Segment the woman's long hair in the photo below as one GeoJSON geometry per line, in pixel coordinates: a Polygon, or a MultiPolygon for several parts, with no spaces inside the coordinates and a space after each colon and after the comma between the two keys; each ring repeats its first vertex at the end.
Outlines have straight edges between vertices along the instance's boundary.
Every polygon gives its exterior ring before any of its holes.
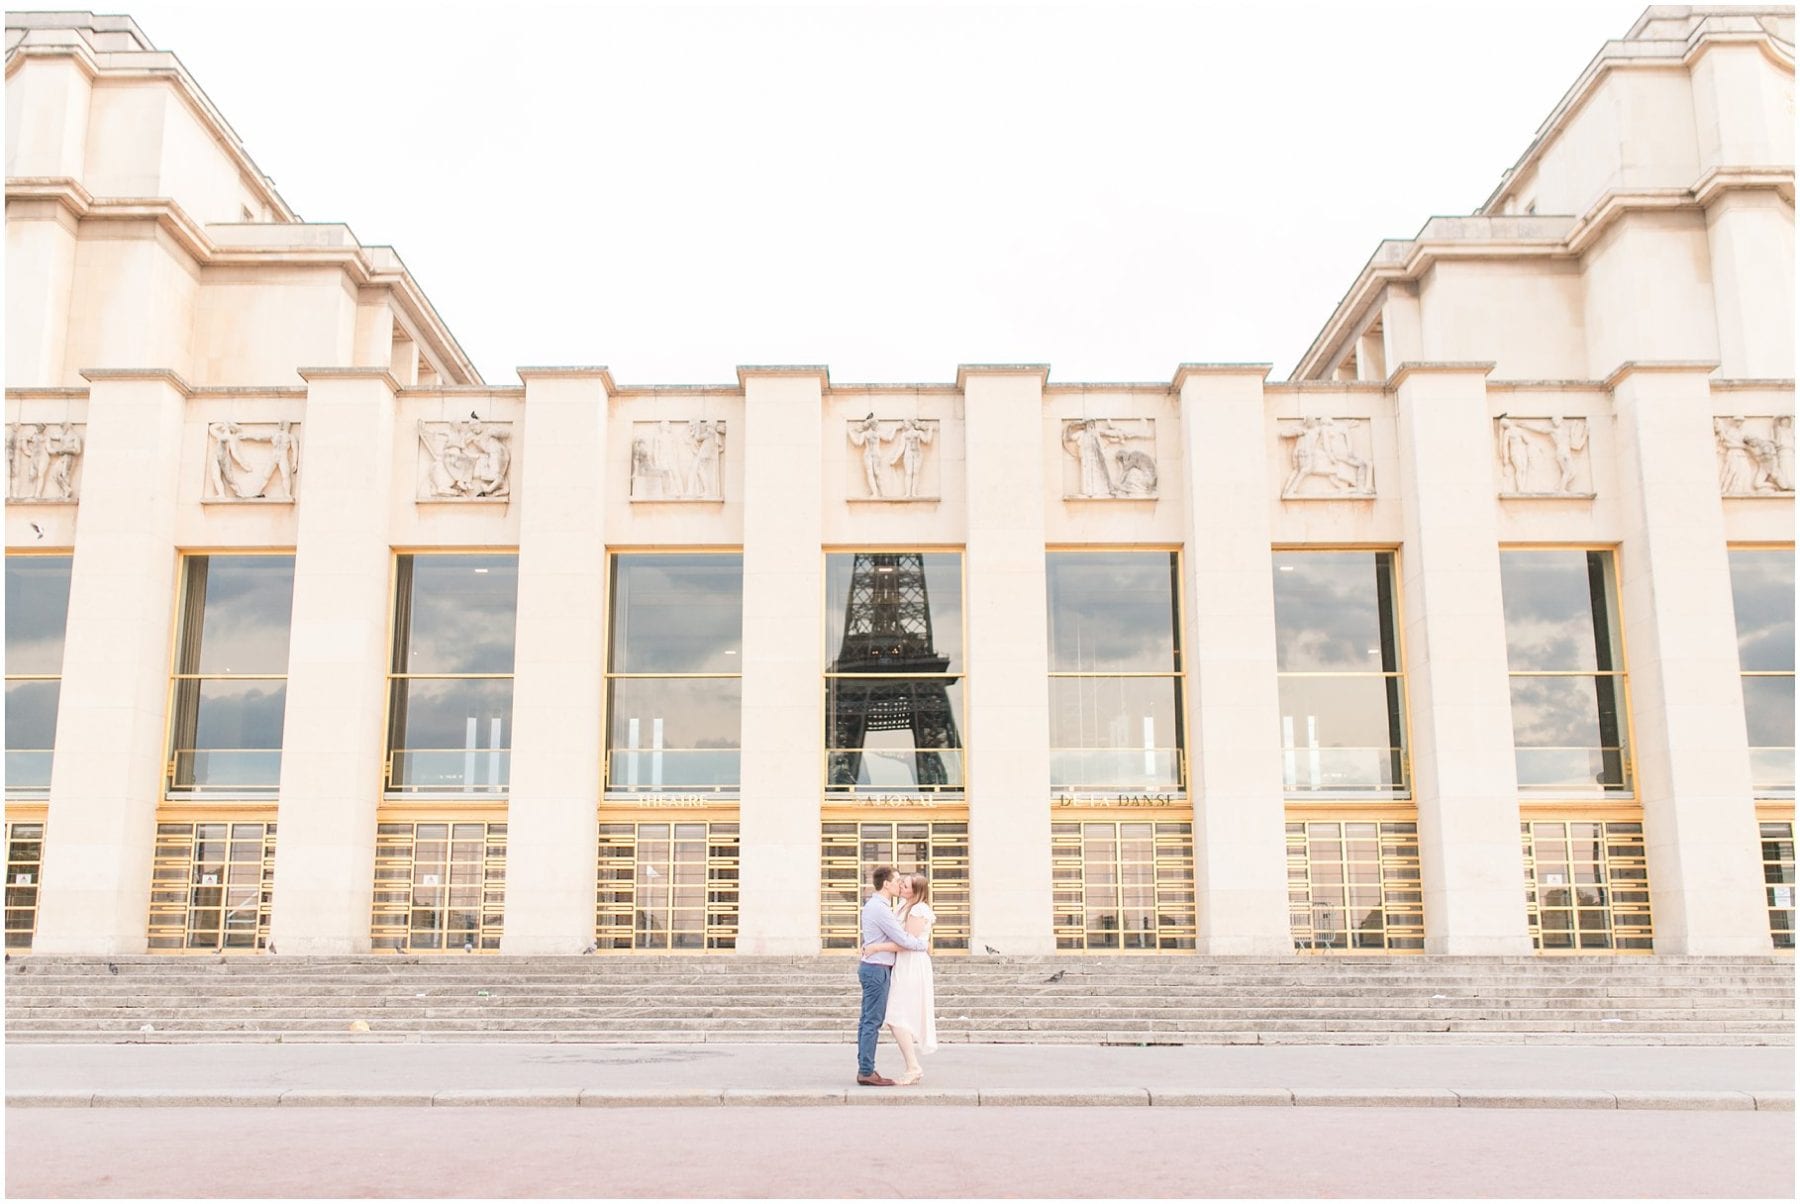
{"type": "Polygon", "coordinates": [[[912,906],[928,902],[930,891],[928,878],[923,872],[915,872],[908,876],[912,892],[912,898],[908,907],[909,913],[912,906]]]}

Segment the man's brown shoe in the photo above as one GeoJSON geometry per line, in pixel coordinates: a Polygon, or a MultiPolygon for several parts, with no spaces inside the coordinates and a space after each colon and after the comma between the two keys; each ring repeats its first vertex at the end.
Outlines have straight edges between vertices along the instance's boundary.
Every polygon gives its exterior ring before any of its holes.
{"type": "Polygon", "coordinates": [[[860,1085],[883,1087],[895,1085],[894,1081],[875,1073],[867,1075],[857,1075],[855,1082],[860,1085]]]}

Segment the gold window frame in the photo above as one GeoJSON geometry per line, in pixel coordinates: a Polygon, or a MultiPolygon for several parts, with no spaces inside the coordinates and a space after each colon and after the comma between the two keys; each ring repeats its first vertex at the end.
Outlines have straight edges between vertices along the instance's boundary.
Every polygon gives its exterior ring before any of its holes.
{"type": "Polygon", "coordinates": [[[1052,921],[1054,944],[1059,952],[1130,955],[1174,951],[1194,952],[1197,939],[1197,908],[1192,813],[1185,808],[1180,811],[1058,810],[1051,817],[1052,921]],[[1123,921],[1111,929],[1093,929],[1090,923],[1096,912],[1121,917],[1125,909],[1125,880],[1127,867],[1148,879],[1135,884],[1147,888],[1152,924],[1136,930],[1141,941],[1128,946],[1123,921]],[[1113,854],[1102,870],[1088,855],[1089,828],[1109,829],[1113,854]],[[1127,862],[1123,852],[1126,827],[1148,829],[1133,835],[1136,843],[1149,842],[1150,857],[1127,862]],[[1096,931],[1118,936],[1117,945],[1095,940],[1096,931]]]}
{"type": "MultiPolygon", "coordinates": [[[[72,572],[73,548],[33,548],[29,550],[8,549],[5,554],[8,559],[67,558],[71,563],[71,577],[72,572]]],[[[9,800],[17,799],[42,803],[48,798],[49,787],[16,787],[9,782],[4,784],[4,795],[9,800]]],[[[8,671],[3,674],[8,687],[15,682],[54,681],[59,684],[59,698],[62,675],[60,671],[54,674],[17,674],[10,671],[10,658],[8,658],[8,671]]],[[[6,752],[46,753],[54,761],[55,749],[16,749],[9,747],[6,752]]],[[[67,612],[65,608],[64,617],[64,648],[66,656],[67,640],[67,612]]]]}
{"type": "Polygon", "coordinates": [[[1321,956],[1415,954],[1424,952],[1425,926],[1420,854],[1416,819],[1410,814],[1381,817],[1357,813],[1330,815],[1290,810],[1285,827],[1290,924],[1296,953],[1321,956]],[[1360,909],[1353,897],[1357,886],[1380,901],[1365,914],[1379,917],[1374,930],[1350,924],[1351,915],[1360,909]],[[1336,845],[1337,855],[1325,863],[1312,856],[1314,844],[1336,845]],[[1352,857],[1352,842],[1375,845],[1375,858],[1352,857]],[[1343,926],[1319,923],[1330,918],[1334,907],[1343,914],[1343,926]],[[1321,902],[1321,897],[1335,893],[1339,897],[1321,902]]]}
{"type": "Polygon", "coordinates": [[[741,866],[740,826],[736,814],[714,807],[703,811],[657,812],[647,808],[623,813],[602,812],[599,820],[596,865],[595,948],[600,953],[630,951],[690,955],[735,950],[739,933],[741,866]],[[699,907],[676,908],[677,844],[699,845],[699,907]],[[655,827],[668,828],[669,856],[648,867],[666,880],[660,884],[645,882],[643,848],[656,844],[655,827]],[[642,920],[646,909],[639,907],[649,889],[663,892],[661,911],[671,919],[659,940],[642,920]],[[674,917],[685,911],[698,943],[684,948],[676,945],[679,930],[674,917]],[[682,836],[680,828],[700,829],[682,836]]]}
{"type": "Polygon", "coordinates": [[[5,826],[6,856],[4,943],[7,950],[30,950],[35,934],[46,824],[44,815],[25,816],[8,814],[5,826]]]}
{"type": "Polygon", "coordinates": [[[378,815],[371,920],[371,948],[421,954],[499,951],[504,919],[507,824],[504,819],[483,819],[476,813],[449,813],[427,818],[412,812],[378,815]],[[428,859],[422,869],[418,855],[419,844],[443,840],[445,857],[428,859]],[[477,919],[474,928],[451,930],[449,916],[456,910],[472,911],[477,919]],[[431,924],[421,929],[420,915],[437,916],[431,924]],[[442,838],[422,829],[444,828],[442,838]],[[475,855],[458,858],[459,851],[475,855]],[[455,891],[463,895],[460,908],[455,891]],[[435,940],[419,940],[421,933],[435,940]]]}
{"type": "MultiPolygon", "coordinates": [[[[1185,548],[1179,544],[1056,544],[1045,545],[1046,580],[1045,611],[1047,641],[1049,634],[1051,604],[1048,593],[1048,560],[1054,554],[1157,553],[1170,555],[1174,609],[1172,628],[1176,667],[1173,671],[1096,672],[1050,669],[1048,679],[1167,679],[1174,684],[1178,738],[1174,761],[1177,783],[1153,789],[1188,796],[1192,781],[1189,754],[1192,736],[1188,689],[1188,669],[1193,653],[1187,646],[1186,621],[1189,609],[1185,593],[1185,548]]],[[[1052,773],[1052,792],[1075,794],[1138,793],[1147,789],[1142,783],[1096,783],[1058,784],[1052,773]]],[[[1113,751],[1105,749],[1066,749],[1051,743],[1049,749],[1052,763],[1058,751],[1113,751]]]]}
{"type": "Polygon", "coordinates": [[[269,944],[277,828],[272,811],[265,809],[221,814],[159,813],[153,854],[151,894],[146,929],[148,952],[163,954],[264,952],[269,944]],[[221,862],[202,861],[197,854],[203,839],[224,839],[226,856],[221,862]],[[232,919],[253,908],[251,925],[233,928],[232,919]],[[204,833],[204,828],[224,828],[223,834],[204,833]],[[206,917],[217,914],[217,922],[208,924],[206,917]],[[249,940],[232,940],[232,936],[249,936],[249,940]]]}
{"type": "Polygon", "coordinates": [[[921,868],[930,879],[931,905],[938,918],[933,927],[933,954],[966,954],[970,949],[972,912],[970,838],[967,808],[950,808],[876,816],[841,805],[821,818],[820,937],[823,952],[854,951],[860,944],[862,907],[872,890],[868,872],[877,864],[893,864],[902,874],[921,868]],[[908,862],[897,854],[903,841],[916,845],[923,839],[925,857],[908,862]],[[878,851],[884,843],[891,849],[885,856],[878,851]]]}
{"type": "Polygon", "coordinates": [[[1528,929],[1535,953],[1547,956],[1594,954],[1648,955],[1655,951],[1647,852],[1642,820],[1557,814],[1521,819],[1520,828],[1528,929]],[[1600,829],[1598,857],[1578,857],[1572,825],[1591,825],[1600,829]],[[1546,860],[1538,855],[1536,847],[1540,837],[1565,856],[1546,860]],[[1546,864],[1566,867],[1568,881],[1549,882],[1546,864]],[[1570,939],[1567,945],[1546,941],[1546,932],[1567,932],[1570,939]],[[1591,867],[1592,882],[1575,881],[1577,866],[1591,867]],[[1547,914],[1566,918],[1568,923],[1545,924],[1547,914]],[[1580,892],[1584,887],[1599,899],[1585,901],[1580,892]]]}

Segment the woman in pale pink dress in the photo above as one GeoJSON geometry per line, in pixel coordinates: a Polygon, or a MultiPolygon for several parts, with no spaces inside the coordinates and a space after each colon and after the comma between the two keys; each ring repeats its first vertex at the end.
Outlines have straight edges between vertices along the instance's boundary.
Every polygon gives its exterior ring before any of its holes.
{"type": "MultiPolygon", "coordinates": [[[[933,974],[929,952],[904,950],[891,941],[866,946],[864,951],[895,951],[897,960],[892,973],[885,1021],[906,1063],[905,1073],[895,1082],[900,1086],[920,1083],[924,1074],[917,1055],[934,1053],[937,1047],[933,974]]],[[[914,873],[901,879],[901,922],[909,933],[929,941],[935,914],[929,904],[929,883],[925,874],[914,873]]]]}

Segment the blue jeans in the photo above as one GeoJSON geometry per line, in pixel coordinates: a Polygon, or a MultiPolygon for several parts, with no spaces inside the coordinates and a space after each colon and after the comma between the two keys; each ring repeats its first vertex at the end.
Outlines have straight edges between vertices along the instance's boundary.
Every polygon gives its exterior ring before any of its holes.
{"type": "Polygon", "coordinates": [[[864,963],[859,963],[858,976],[862,991],[861,1009],[858,1027],[858,1076],[874,1074],[877,1043],[880,1029],[884,1022],[890,986],[892,967],[864,963]]]}

